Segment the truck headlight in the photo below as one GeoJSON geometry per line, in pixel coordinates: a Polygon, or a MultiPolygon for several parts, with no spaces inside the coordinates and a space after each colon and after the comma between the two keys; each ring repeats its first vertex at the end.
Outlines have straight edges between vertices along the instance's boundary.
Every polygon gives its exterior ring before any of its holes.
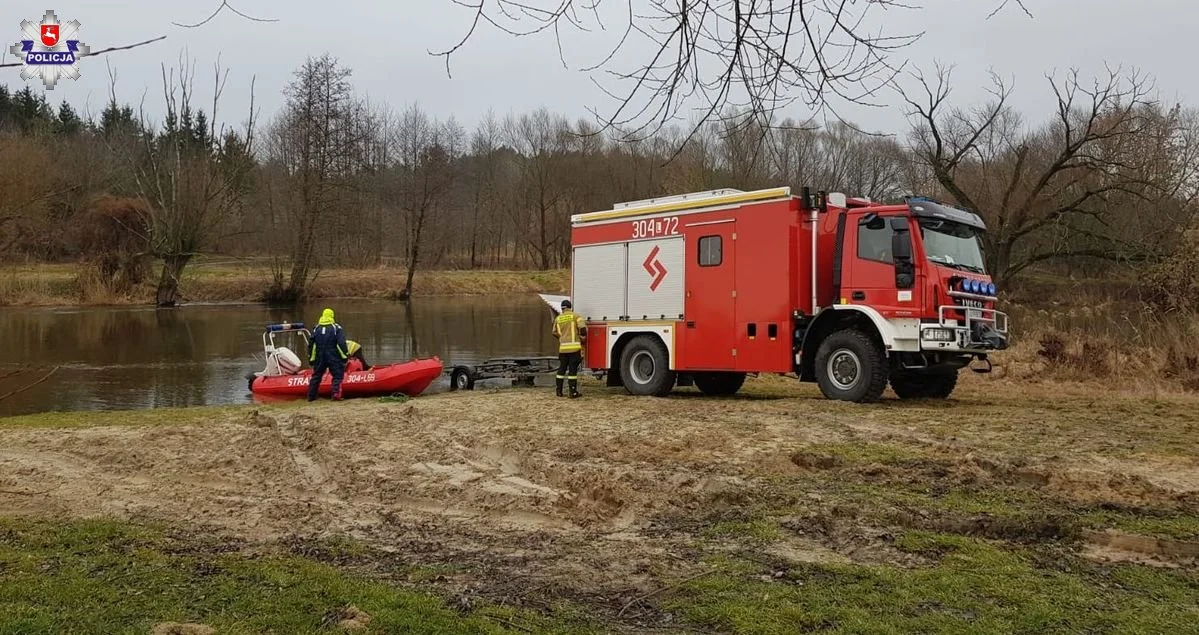
{"type": "Polygon", "coordinates": [[[923,339],[930,341],[941,342],[950,342],[955,340],[955,333],[953,330],[944,328],[930,328],[922,330],[923,339]]]}

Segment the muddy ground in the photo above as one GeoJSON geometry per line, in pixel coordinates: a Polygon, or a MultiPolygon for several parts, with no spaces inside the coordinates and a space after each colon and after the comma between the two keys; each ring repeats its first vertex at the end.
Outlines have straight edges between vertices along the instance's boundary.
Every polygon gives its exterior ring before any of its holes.
{"type": "Polygon", "coordinates": [[[742,397],[718,401],[684,393],[668,399],[632,398],[591,385],[581,400],[556,400],[544,389],[449,393],[394,404],[372,400],[219,410],[204,422],[175,425],[132,413],[122,424],[69,429],[0,427],[0,516],[94,517],[163,521],[188,531],[216,531],[241,548],[275,545],[399,578],[421,566],[441,572],[434,580],[467,603],[473,596],[534,606],[566,598],[649,622],[659,618],[643,599],[668,583],[701,572],[705,556],[726,550],[763,561],[880,563],[919,567],[920,556],[893,548],[895,533],[911,527],[1016,541],[1057,541],[1087,557],[1194,569],[1199,509],[1199,401],[1189,397],[1145,398],[971,383],[950,403],[836,404],[782,380],[751,381],[742,397]],[[368,555],[330,550],[327,539],[350,535],[369,547],[368,555]]]}

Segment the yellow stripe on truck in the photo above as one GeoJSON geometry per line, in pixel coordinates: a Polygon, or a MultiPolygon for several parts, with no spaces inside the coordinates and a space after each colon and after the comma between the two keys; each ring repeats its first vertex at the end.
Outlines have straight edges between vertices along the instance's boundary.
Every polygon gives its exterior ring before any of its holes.
{"type": "Polygon", "coordinates": [[[738,203],[785,197],[790,196],[790,188],[786,187],[776,188],[687,201],[682,201],[627,209],[599,211],[580,215],[576,218],[576,222],[588,222],[682,210],[703,208],[738,203]]]}

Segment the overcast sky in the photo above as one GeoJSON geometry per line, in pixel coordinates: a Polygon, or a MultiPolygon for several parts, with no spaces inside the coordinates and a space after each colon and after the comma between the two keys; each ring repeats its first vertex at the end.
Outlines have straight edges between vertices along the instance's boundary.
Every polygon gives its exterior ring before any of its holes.
{"type": "MultiPolygon", "coordinates": [[[[429,55],[429,50],[452,46],[468,27],[472,14],[448,0],[398,0],[370,2],[359,0],[229,0],[247,14],[279,19],[272,23],[252,23],[226,11],[201,28],[185,29],[170,24],[196,22],[209,14],[221,0],[59,0],[53,3],[6,0],[0,12],[0,33],[6,33],[3,50],[21,38],[19,23],[23,18],[38,22],[48,6],[63,20],[80,19],[79,39],[95,49],[166,35],[165,41],[131,51],[82,60],[80,80],[62,80],[48,95],[53,104],[65,99],[98,112],[107,98],[109,82],[105,56],[116,73],[118,99],[137,103],[145,93],[147,111],[155,114],[161,101],[160,62],[174,63],[184,47],[197,62],[199,93],[210,96],[211,66],[219,56],[231,69],[221,120],[242,121],[247,110],[250,78],[257,76],[257,101],[265,118],[283,103],[281,91],[305,56],[329,52],[353,70],[353,83],[359,92],[398,108],[416,102],[439,118],[453,115],[470,127],[491,107],[500,115],[546,107],[571,118],[588,117],[588,106],[606,112],[613,104],[578,68],[596,62],[613,36],[571,37],[566,46],[571,69],[562,68],[552,34],[519,40],[485,27],[452,59],[453,78],[447,77],[443,59],[429,55]]],[[[1161,98],[1199,104],[1199,73],[1195,73],[1195,25],[1199,24],[1199,5],[1191,0],[1028,0],[1033,19],[1013,7],[988,20],[987,15],[995,0],[914,0],[922,9],[883,13],[890,33],[926,32],[920,41],[897,54],[926,69],[934,60],[956,65],[953,101],[964,106],[984,99],[988,68],[1016,81],[1013,103],[1032,119],[1044,120],[1053,104],[1044,74],[1077,66],[1086,74],[1103,73],[1104,63],[1138,68],[1154,75],[1161,98]]],[[[880,109],[851,109],[844,112],[865,128],[888,132],[905,130],[903,108],[895,105],[880,109]]],[[[13,87],[23,83],[18,69],[2,69],[0,80],[13,87]]],[[[789,113],[802,120],[807,112],[789,113]]]]}

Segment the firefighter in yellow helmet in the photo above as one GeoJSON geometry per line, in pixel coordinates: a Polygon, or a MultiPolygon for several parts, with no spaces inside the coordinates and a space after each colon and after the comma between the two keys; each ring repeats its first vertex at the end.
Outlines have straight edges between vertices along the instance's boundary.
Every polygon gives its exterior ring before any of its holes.
{"type": "Polygon", "coordinates": [[[554,318],[552,332],[559,342],[559,366],[556,377],[556,396],[562,397],[564,380],[568,385],[571,399],[581,396],[578,390],[578,373],[582,360],[582,351],[586,336],[586,325],[583,317],[573,312],[571,302],[565,299],[561,303],[562,312],[554,318]]]}
{"type": "Polygon", "coordinates": [[[373,369],[366,360],[363,353],[361,345],[357,342],[353,340],[347,340],[347,351],[348,355],[347,364],[347,372],[351,372],[351,362],[357,360],[358,364],[352,369],[359,371],[367,371],[373,369]]]}

